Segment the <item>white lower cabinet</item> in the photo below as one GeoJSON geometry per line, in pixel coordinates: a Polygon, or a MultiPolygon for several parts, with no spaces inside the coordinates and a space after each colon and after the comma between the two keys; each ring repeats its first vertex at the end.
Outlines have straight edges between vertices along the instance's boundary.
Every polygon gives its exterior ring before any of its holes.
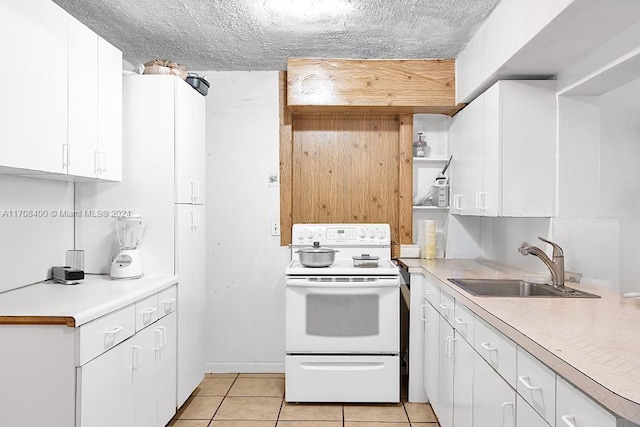
{"type": "Polygon", "coordinates": [[[158,368],[158,396],[157,400],[158,416],[159,425],[163,425],[175,415],[177,405],[176,400],[177,378],[177,313],[174,312],[159,320],[158,327],[161,333],[162,341],[156,353],[158,368]]]}
{"type": "Polygon", "coordinates": [[[471,345],[464,339],[460,335],[456,329],[455,333],[454,352],[455,362],[453,384],[453,425],[456,427],[473,427],[473,407],[474,365],[473,360],[476,353],[471,345]]]}
{"type": "MultiPolygon", "coordinates": [[[[157,321],[141,329],[131,337],[77,368],[77,402],[76,427],[122,426],[151,427],[165,426],[176,412],[176,359],[177,339],[176,312],[172,311],[157,321]]],[[[157,294],[136,304],[146,307],[149,299],[159,299],[157,294]]]]}
{"type": "Polygon", "coordinates": [[[436,413],[440,413],[438,391],[438,382],[439,344],[439,320],[440,316],[437,310],[425,298],[425,302],[422,308],[422,319],[425,323],[424,328],[424,351],[423,380],[424,388],[427,398],[433,409],[436,413]]]}
{"type": "Polygon", "coordinates": [[[420,310],[420,318],[424,323],[423,371],[422,376],[424,390],[441,427],[611,427],[633,425],[620,420],[589,397],[559,376],[555,372],[467,307],[460,301],[452,297],[434,282],[425,276],[424,296],[420,310]]]}
{"type": "Polygon", "coordinates": [[[554,422],[556,405],[556,377],[555,373],[522,348],[518,348],[517,353],[517,392],[524,400],[550,424],[554,422]]]}
{"type": "Polygon", "coordinates": [[[491,367],[486,362],[483,358],[476,354],[474,360],[473,421],[474,426],[509,427],[515,426],[516,394],[513,388],[491,367]]]}
{"type": "Polygon", "coordinates": [[[455,339],[453,327],[441,317],[439,323],[439,350],[438,383],[439,406],[438,404],[438,418],[441,427],[452,427],[454,424],[453,402],[454,396],[454,372],[455,360],[454,351],[455,339]]]}
{"type": "Polygon", "coordinates": [[[616,427],[616,417],[599,405],[586,395],[574,387],[563,379],[559,377],[557,379],[557,386],[556,427],[616,427]]]}
{"type": "Polygon", "coordinates": [[[117,426],[131,426],[135,417],[134,390],[132,379],[133,351],[127,340],[77,369],[77,385],[76,426],[106,427],[117,426]]]}

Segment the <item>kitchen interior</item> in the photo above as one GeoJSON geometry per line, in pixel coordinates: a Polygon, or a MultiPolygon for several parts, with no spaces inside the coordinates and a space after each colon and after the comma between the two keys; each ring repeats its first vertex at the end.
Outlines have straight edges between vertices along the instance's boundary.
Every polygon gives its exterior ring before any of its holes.
{"type": "Polygon", "coordinates": [[[0,255],[6,272],[0,284],[0,411],[3,425],[30,426],[406,426],[631,427],[640,425],[640,339],[634,329],[640,314],[640,268],[635,260],[640,230],[639,176],[640,50],[640,4],[632,0],[422,2],[399,5],[321,0],[306,3],[270,1],[217,5],[185,0],[114,5],[70,0],[7,1],[0,6],[0,50],[5,53],[0,158],[0,255]],[[147,69],[160,64],[169,75],[148,74],[147,69]],[[168,57],[189,70],[164,62],[141,64],[168,57]]]}

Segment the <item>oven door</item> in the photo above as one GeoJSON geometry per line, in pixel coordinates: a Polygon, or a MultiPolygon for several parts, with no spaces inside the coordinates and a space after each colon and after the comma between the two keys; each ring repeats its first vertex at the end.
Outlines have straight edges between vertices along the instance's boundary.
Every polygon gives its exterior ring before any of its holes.
{"type": "Polygon", "coordinates": [[[287,278],[286,294],[286,353],[291,354],[338,354],[351,353],[374,354],[397,354],[399,350],[399,282],[397,277],[336,279],[322,278],[291,278],[287,278]]]}

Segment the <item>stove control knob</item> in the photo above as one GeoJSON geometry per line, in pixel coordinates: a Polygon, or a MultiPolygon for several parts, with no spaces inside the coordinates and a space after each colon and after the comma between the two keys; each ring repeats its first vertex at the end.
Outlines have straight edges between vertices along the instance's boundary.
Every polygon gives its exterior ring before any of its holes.
{"type": "Polygon", "coordinates": [[[300,240],[303,240],[305,236],[303,231],[299,231],[297,234],[297,238],[300,240]]]}
{"type": "Polygon", "coordinates": [[[386,232],[383,230],[379,230],[378,233],[378,238],[380,239],[384,239],[386,236],[386,232]]]}
{"type": "Polygon", "coordinates": [[[363,229],[360,229],[359,233],[359,237],[361,238],[365,238],[366,236],[366,229],[362,228],[363,229]]]}
{"type": "Polygon", "coordinates": [[[369,233],[369,237],[373,239],[375,236],[375,231],[373,230],[372,229],[369,233]]]}
{"type": "Polygon", "coordinates": [[[306,233],[307,238],[311,239],[313,236],[313,231],[311,230],[307,230],[306,233]]]}

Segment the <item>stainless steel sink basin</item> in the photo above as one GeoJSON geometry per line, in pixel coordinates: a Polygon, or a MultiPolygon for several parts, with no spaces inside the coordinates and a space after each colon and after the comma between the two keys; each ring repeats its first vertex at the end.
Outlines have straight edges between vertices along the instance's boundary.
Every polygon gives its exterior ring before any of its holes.
{"type": "Polygon", "coordinates": [[[452,283],[475,296],[486,297],[549,297],[572,298],[598,298],[600,296],[565,287],[565,292],[556,289],[549,285],[529,283],[521,280],[501,279],[447,279],[452,283]]]}

